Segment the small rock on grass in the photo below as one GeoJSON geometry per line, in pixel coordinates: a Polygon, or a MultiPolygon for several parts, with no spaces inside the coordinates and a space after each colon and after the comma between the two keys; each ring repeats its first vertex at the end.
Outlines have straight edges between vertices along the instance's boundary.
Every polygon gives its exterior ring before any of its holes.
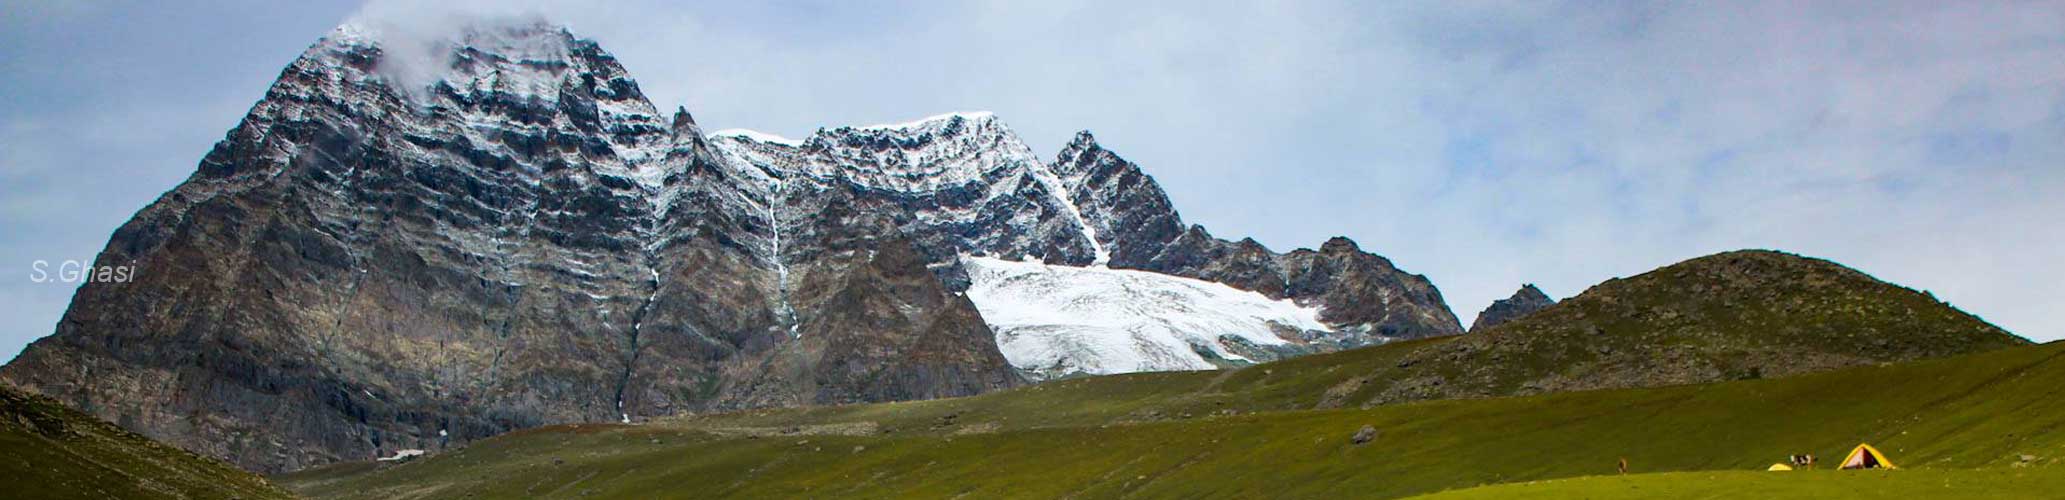
{"type": "Polygon", "coordinates": [[[1365,444],[1373,440],[1377,437],[1378,433],[1377,429],[1369,425],[1365,425],[1358,430],[1352,437],[1352,442],[1357,445],[1365,444]]]}

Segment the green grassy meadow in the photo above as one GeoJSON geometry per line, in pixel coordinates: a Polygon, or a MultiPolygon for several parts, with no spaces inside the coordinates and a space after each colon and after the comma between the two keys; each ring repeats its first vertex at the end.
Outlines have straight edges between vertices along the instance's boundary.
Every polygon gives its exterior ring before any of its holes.
{"type": "Polygon", "coordinates": [[[1419,500],[1539,499],[1552,500],[1682,499],[1697,500],[1797,498],[1886,498],[1909,499],[2048,500],[2059,498],[2065,491],[2065,470],[2055,468],[1921,469],[1863,471],[1805,471],[1780,473],[1735,471],[1683,472],[1590,477],[1507,484],[1455,490],[1412,498],[1419,500]]]}
{"type": "Polygon", "coordinates": [[[1868,485],[1972,481],[1975,494],[2013,497],[2054,491],[2058,481],[2029,475],[2065,475],[2057,465],[2065,447],[2065,344],[2020,347],[1934,360],[1872,366],[1786,378],[1523,397],[1429,401],[1351,409],[1306,410],[1359,363],[1379,363],[1412,345],[1399,344],[1229,371],[1143,374],[1068,380],[970,398],[699,416],[634,425],[590,424],[539,428],[485,440],[458,451],[399,465],[341,464],[275,478],[293,491],[316,498],[558,497],[641,498],[779,497],[1152,498],[1399,498],[1425,494],[1473,495],[1473,487],[1530,488],[1581,498],[1615,498],[1633,488],[1654,487],[1668,496],[1730,495],[1729,488],[1702,486],[1701,473],[1781,493],[1863,498],[1868,485]],[[1902,471],[1767,473],[1762,469],[1794,453],[1813,453],[1831,464],[1859,442],[1876,444],[1902,471]],[[1370,443],[1355,445],[1349,438],[1366,424],[1380,431],[1370,443]],[[1612,476],[1622,456],[1636,475],[1612,476]]]}

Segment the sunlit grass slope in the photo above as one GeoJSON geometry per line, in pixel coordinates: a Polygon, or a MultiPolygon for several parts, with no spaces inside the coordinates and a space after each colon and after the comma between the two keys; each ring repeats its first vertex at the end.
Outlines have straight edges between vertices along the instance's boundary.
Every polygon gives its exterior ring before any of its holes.
{"type": "Polygon", "coordinates": [[[1684,472],[1590,477],[1488,486],[1451,491],[1413,498],[1417,500],[1489,500],[1493,499],[1596,500],[1700,499],[1704,500],[1827,499],[2055,500],[2065,495],[2065,471],[2057,467],[2024,468],[1895,470],[1885,471],[1827,471],[1774,473],[1737,471],[1684,472]]]}
{"type": "MultiPolygon", "coordinates": [[[[1430,401],[1358,409],[1298,410],[1310,389],[1293,381],[1315,379],[1338,363],[1266,365],[1283,383],[1232,385],[1243,372],[1146,374],[1067,381],[972,398],[722,415],[636,425],[559,426],[520,432],[477,443],[467,449],[400,466],[340,465],[279,478],[298,493],[325,498],[445,497],[895,497],[1330,497],[1342,495],[1393,498],[1492,484],[1610,474],[1623,456],[1637,473],[1680,471],[1756,471],[1793,453],[1813,453],[1831,462],[1859,442],[1872,442],[1915,477],[1994,477],[2030,467],[2051,471],[2065,448],[2065,345],[2053,344],[1783,378],[1655,388],[1580,392],[1527,397],[1430,401]],[[1365,425],[1379,430],[1372,442],[1356,445],[1349,438],[1365,425]]],[[[1356,352],[1371,362],[1413,347],[1402,345],[1356,352]]],[[[1811,472],[1809,481],[1854,481],[1866,475],[1825,479],[1811,472]]]]}

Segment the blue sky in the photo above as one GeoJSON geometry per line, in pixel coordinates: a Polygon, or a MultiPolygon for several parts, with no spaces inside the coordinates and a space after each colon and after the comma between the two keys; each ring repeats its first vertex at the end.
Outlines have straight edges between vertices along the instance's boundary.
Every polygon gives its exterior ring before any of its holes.
{"type": "Polygon", "coordinates": [[[658,105],[688,107],[706,128],[747,128],[801,137],[821,126],[892,122],[953,110],[993,110],[1045,155],[1083,128],[1160,180],[1186,218],[1226,237],[1251,236],[1280,251],[1344,235],[1435,281],[1463,320],[1529,281],[1560,299],[1598,282],[1696,256],[1735,248],[1775,248],[1831,259],[1921,290],[2040,341],[2065,337],[2065,229],[2065,3],[1707,2],[1694,5],[1636,3],[1362,2],[803,2],[678,4],[658,1],[572,2],[293,2],[179,2],[27,1],[0,6],[0,305],[0,358],[51,332],[73,289],[27,279],[34,260],[88,259],[126,217],[184,178],[294,56],[336,24],[354,16],[425,24],[480,11],[543,13],[618,55],[658,105]]]}

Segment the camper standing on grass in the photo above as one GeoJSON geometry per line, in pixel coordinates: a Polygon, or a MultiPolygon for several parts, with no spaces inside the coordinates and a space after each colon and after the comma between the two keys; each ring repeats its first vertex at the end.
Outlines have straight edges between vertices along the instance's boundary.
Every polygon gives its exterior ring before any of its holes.
{"type": "Polygon", "coordinates": [[[1790,456],[1791,467],[1813,469],[1818,460],[1811,454],[1798,454],[1790,456]]]}

